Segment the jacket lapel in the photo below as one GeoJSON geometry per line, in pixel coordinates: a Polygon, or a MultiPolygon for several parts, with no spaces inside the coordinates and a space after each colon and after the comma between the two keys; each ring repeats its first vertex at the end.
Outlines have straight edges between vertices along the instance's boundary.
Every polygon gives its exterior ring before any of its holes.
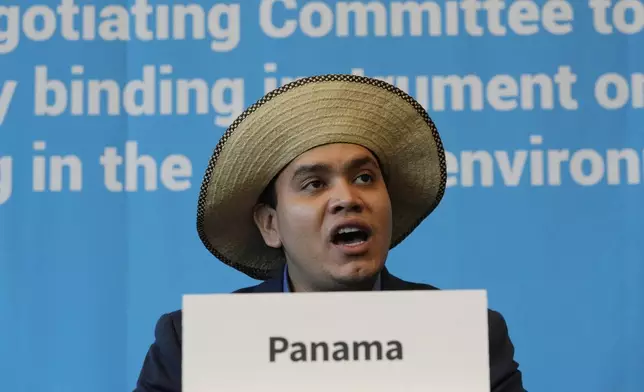
{"type": "Polygon", "coordinates": [[[423,283],[409,282],[392,275],[386,268],[383,272],[383,290],[393,291],[402,290],[440,290],[436,287],[428,284],[423,283]]]}
{"type": "Polygon", "coordinates": [[[382,291],[393,291],[406,290],[410,289],[408,283],[393,275],[388,271],[385,267],[382,272],[382,291]]]}
{"type": "Polygon", "coordinates": [[[262,282],[254,287],[253,292],[258,293],[272,293],[283,292],[283,277],[277,277],[262,282]]]}

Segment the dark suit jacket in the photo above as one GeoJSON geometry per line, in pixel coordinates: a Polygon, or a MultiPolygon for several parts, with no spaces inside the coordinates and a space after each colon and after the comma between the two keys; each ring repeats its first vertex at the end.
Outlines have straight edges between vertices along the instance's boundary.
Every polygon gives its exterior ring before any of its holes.
{"type": "MultiPolygon", "coordinates": [[[[158,321],[155,330],[155,340],[148,351],[134,392],[181,392],[181,347],[182,333],[181,310],[163,315],[158,321]]],[[[514,358],[514,348],[509,337],[506,323],[502,315],[489,309],[489,341],[491,388],[492,392],[525,392],[522,383],[522,375],[514,358]]],[[[438,290],[430,285],[408,282],[400,279],[392,275],[385,269],[382,276],[382,290],[438,290]]],[[[254,286],[248,287],[235,291],[235,293],[255,293],[282,292],[282,278],[278,278],[264,282],[254,286]]]]}

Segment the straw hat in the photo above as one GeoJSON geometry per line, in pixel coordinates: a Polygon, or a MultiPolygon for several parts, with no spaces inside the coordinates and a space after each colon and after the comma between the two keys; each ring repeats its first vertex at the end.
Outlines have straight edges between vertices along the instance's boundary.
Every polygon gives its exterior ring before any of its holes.
{"type": "Polygon", "coordinates": [[[446,183],[446,166],[444,149],[435,125],[421,105],[403,91],[383,81],[354,75],[323,75],[300,79],[270,92],[242,113],[228,128],[216,146],[205,173],[198,200],[197,228],[200,238],[208,250],[221,261],[256,279],[268,279],[281,269],[285,262],[282,250],[266,246],[253,220],[252,211],[264,189],[279,172],[299,155],[317,146],[332,143],[351,143],[360,145],[372,151],[382,164],[392,205],[393,222],[391,248],[400,243],[435,209],[444,194],[446,183]]]}

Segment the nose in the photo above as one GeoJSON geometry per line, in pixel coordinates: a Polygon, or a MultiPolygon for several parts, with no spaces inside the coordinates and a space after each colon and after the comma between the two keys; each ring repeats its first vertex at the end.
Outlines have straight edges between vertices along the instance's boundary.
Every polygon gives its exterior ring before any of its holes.
{"type": "Polygon", "coordinates": [[[331,198],[329,204],[329,211],[334,214],[345,212],[362,212],[364,207],[363,202],[358,193],[352,186],[344,181],[339,181],[332,187],[331,198]]]}

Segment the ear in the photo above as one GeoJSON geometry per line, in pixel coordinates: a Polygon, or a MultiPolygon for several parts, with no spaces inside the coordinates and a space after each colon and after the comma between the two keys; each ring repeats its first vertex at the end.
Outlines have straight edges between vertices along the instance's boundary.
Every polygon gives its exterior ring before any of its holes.
{"type": "Polygon", "coordinates": [[[256,204],[253,210],[253,215],[254,221],[260,232],[267,246],[275,248],[280,248],[282,244],[279,233],[277,222],[276,210],[265,204],[256,204]]]}

